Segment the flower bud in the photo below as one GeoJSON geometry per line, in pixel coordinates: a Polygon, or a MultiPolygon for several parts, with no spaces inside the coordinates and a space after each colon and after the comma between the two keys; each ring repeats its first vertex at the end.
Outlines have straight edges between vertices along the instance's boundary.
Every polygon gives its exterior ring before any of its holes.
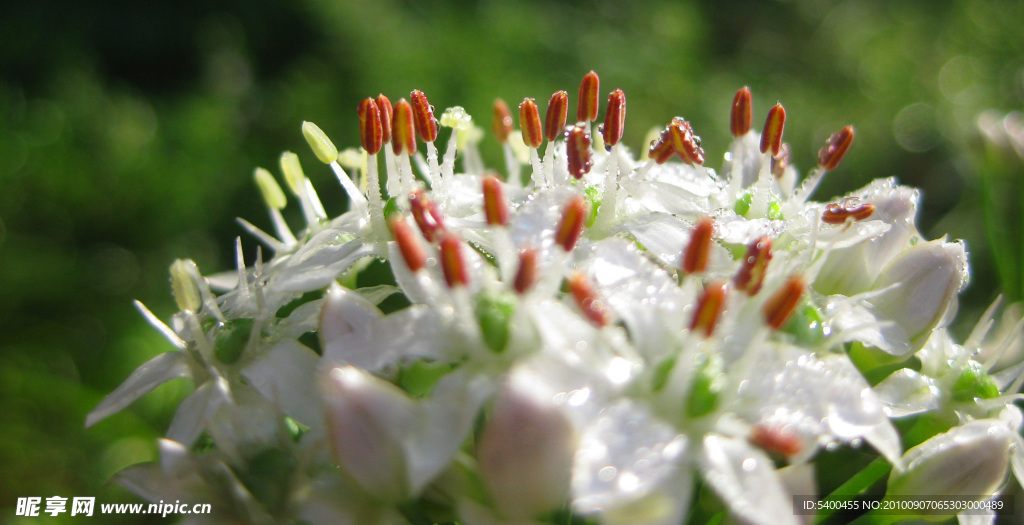
{"type": "Polygon", "coordinates": [[[271,174],[265,168],[256,168],[254,175],[255,180],[260,191],[268,207],[279,210],[284,208],[286,204],[286,199],[283,192],[271,174]]]}
{"type": "Polygon", "coordinates": [[[181,311],[187,311],[198,312],[201,306],[201,301],[199,289],[197,285],[197,281],[199,274],[196,264],[190,259],[179,259],[173,262],[170,268],[173,295],[177,305],[181,311]]]}
{"type": "Polygon", "coordinates": [[[919,349],[929,337],[932,330],[941,325],[948,310],[955,305],[958,293],[967,279],[966,254],[963,243],[937,240],[932,242],[919,244],[906,250],[887,265],[874,285],[874,289],[884,291],[869,301],[883,317],[896,323],[906,334],[911,344],[910,351],[919,349]]]}
{"type": "Polygon", "coordinates": [[[326,164],[330,164],[336,160],[338,156],[338,151],[336,147],[323,131],[315,124],[305,120],[302,124],[302,132],[314,153],[320,161],[326,164]]]}
{"type": "Polygon", "coordinates": [[[511,378],[500,392],[490,418],[482,433],[478,447],[478,455],[481,478],[498,511],[509,519],[518,520],[532,518],[561,506],[568,495],[575,440],[573,427],[563,411],[535,393],[537,388],[523,379],[511,378]]]}
{"type": "Polygon", "coordinates": [[[931,498],[938,496],[983,498],[997,492],[1006,479],[1011,451],[1014,445],[1013,432],[1003,421],[989,419],[973,421],[933,437],[906,452],[903,458],[905,469],[893,471],[888,481],[887,496],[925,496],[931,498]]]}
{"type": "Polygon", "coordinates": [[[390,502],[398,502],[409,494],[405,451],[401,439],[409,434],[415,421],[414,403],[397,387],[353,366],[344,366],[332,370],[323,377],[320,385],[325,403],[329,440],[334,459],[362,488],[375,497],[390,502]]]}

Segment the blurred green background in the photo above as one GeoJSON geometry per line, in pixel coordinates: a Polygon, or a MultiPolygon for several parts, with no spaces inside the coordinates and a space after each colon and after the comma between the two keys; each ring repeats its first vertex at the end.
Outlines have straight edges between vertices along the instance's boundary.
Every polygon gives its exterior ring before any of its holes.
{"type": "MultiPolygon", "coordinates": [[[[341,148],[358,145],[355,104],[382,91],[395,100],[418,87],[438,109],[461,104],[488,130],[491,102],[499,96],[513,104],[529,95],[544,103],[554,90],[567,89],[573,106],[580,77],[592,68],[602,76],[602,94],[621,86],[629,101],[625,143],[638,148],[648,130],[683,114],[703,138],[709,166],[717,167],[729,143],[728,110],[736,88],[749,84],[754,94],[756,127],[777,99],[787,108],[786,141],[792,145],[794,163],[806,174],[827,135],[850,123],[858,129],[854,147],[816,196],[820,199],[854,190],[873,178],[893,175],[924,190],[919,226],[928,235],[966,239],[973,276],[961,309],[962,331],[1001,290],[1016,300],[1021,298],[1021,159],[1013,150],[983,141],[976,122],[987,109],[998,115],[1024,107],[1024,2],[991,0],[823,1],[659,1],[632,6],[620,1],[534,2],[378,0],[374,2],[191,0],[168,2],[22,0],[6,6],[0,21],[0,446],[0,522],[13,522],[17,496],[97,496],[97,504],[136,500],[124,490],[105,484],[114,471],[151,458],[177,402],[191,387],[184,381],[165,385],[124,412],[85,431],[84,415],[146,359],[171,348],[132,308],[136,297],[166,320],[174,311],[166,270],[175,257],[192,257],[206,274],[233,268],[233,239],[242,234],[250,263],[257,245],[234,222],[240,216],[269,229],[269,221],[250,174],[258,164],[276,171],[280,151],[296,150],[331,213],[343,210],[342,192],[329,172],[316,163],[298,131],[301,120],[315,120],[341,148]]],[[[498,166],[498,147],[488,140],[484,153],[498,166]]],[[[106,517],[105,522],[140,522],[136,517],[106,517]]]]}

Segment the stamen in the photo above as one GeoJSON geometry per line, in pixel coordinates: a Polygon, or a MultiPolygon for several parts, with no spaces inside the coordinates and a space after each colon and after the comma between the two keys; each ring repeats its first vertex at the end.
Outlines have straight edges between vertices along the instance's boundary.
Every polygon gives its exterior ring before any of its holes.
{"type": "Polygon", "coordinates": [[[320,161],[326,164],[330,164],[336,161],[338,156],[338,151],[335,145],[317,125],[308,121],[304,121],[301,128],[304,136],[314,153],[320,161]]]}
{"type": "Polygon", "coordinates": [[[597,120],[599,97],[599,80],[598,75],[593,71],[591,71],[583,77],[579,90],[579,98],[577,114],[577,121],[586,122],[597,120]]]}
{"type": "Polygon", "coordinates": [[[621,89],[616,89],[610,94],[608,102],[603,130],[604,141],[610,146],[614,146],[621,140],[624,130],[624,121],[626,113],[626,101],[624,93],[621,89]]]}
{"type": "Polygon", "coordinates": [[[256,167],[254,174],[255,181],[268,207],[274,210],[282,210],[286,205],[287,201],[283,192],[271,174],[264,168],[256,167]]]}
{"type": "Polygon", "coordinates": [[[584,125],[576,124],[568,129],[565,134],[567,151],[568,170],[571,175],[578,180],[588,173],[592,167],[591,150],[591,138],[584,125]]]}
{"type": "Polygon", "coordinates": [[[563,211],[563,216],[556,232],[555,241],[566,252],[572,251],[581,236],[588,211],[585,198],[581,195],[575,195],[570,198],[563,211]]]}
{"type": "Polygon", "coordinates": [[[403,217],[396,215],[390,219],[389,225],[404,261],[413,274],[425,267],[426,261],[426,254],[424,249],[416,237],[411,227],[403,217]]]}
{"type": "Polygon", "coordinates": [[[751,128],[752,120],[752,104],[751,93],[748,87],[744,87],[737,91],[733,101],[731,115],[731,132],[736,138],[747,134],[751,128]]]}
{"type": "Polygon", "coordinates": [[[843,224],[852,219],[852,221],[860,221],[866,219],[872,215],[875,209],[874,205],[867,203],[861,204],[859,199],[855,198],[850,198],[841,203],[831,203],[826,206],[826,209],[822,216],[822,221],[828,224],[843,224]]]}
{"type": "Polygon", "coordinates": [[[669,160],[675,153],[673,146],[669,128],[666,129],[657,140],[652,141],[649,149],[648,156],[658,164],[663,164],[669,160]]]}
{"type": "Polygon", "coordinates": [[[546,114],[544,129],[544,134],[549,142],[555,141],[564,129],[567,117],[567,111],[568,99],[566,91],[556,91],[550,99],[546,114]]]}
{"type": "Polygon", "coordinates": [[[710,256],[714,226],[713,220],[709,217],[703,217],[696,225],[692,235],[683,255],[681,266],[683,271],[688,274],[700,273],[706,270],[710,256]]]}
{"type": "Polygon", "coordinates": [[[828,139],[824,147],[819,151],[818,160],[818,166],[828,171],[834,170],[839,164],[852,142],[854,137],[854,128],[851,126],[846,126],[837,133],[832,134],[828,139]]]}
{"type": "Polygon", "coordinates": [[[701,147],[701,141],[700,137],[695,135],[689,123],[680,117],[674,117],[669,126],[669,135],[671,138],[672,147],[683,162],[690,165],[702,165],[705,159],[704,152],[701,147]]]}
{"type": "Polygon", "coordinates": [[[493,176],[484,177],[483,184],[484,206],[487,224],[493,226],[504,226],[508,224],[509,216],[509,211],[507,202],[504,197],[502,185],[499,179],[493,176]]]}
{"type": "Polygon", "coordinates": [[[383,129],[381,123],[381,116],[376,103],[373,98],[367,98],[359,104],[357,112],[360,124],[360,131],[362,147],[371,155],[377,154],[382,147],[383,143],[383,129]]]}
{"type": "Polygon", "coordinates": [[[528,248],[519,253],[519,266],[514,279],[514,288],[517,293],[524,294],[533,287],[537,280],[538,266],[538,251],[534,248],[528,248]]]}
{"type": "Polygon", "coordinates": [[[537,106],[533,98],[525,98],[519,107],[520,113],[520,123],[523,140],[526,145],[532,148],[538,148],[543,141],[544,137],[537,106]]]}
{"type": "Polygon", "coordinates": [[[799,275],[795,275],[788,278],[784,284],[765,302],[762,311],[767,324],[772,328],[779,329],[784,325],[798,305],[805,288],[804,279],[799,275]]]}
{"type": "Polygon", "coordinates": [[[609,321],[603,301],[599,298],[588,279],[581,272],[575,272],[570,278],[568,282],[570,292],[577,306],[581,311],[591,322],[600,327],[608,326],[609,321]]]}
{"type": "Polygon", "coordinates": [[[493,108],[493,120],[492,127],[495,135],[499,142],[503,144],[507,142],[509,134],[513,131],[513,122],[508,105],[500,98],[495,100],[493,108]]]}
{"type": "Polygon", "coordinates": [[[750,244],[744,257],[741,266],[734,279],[735,284],[737,289],[746,291],[749,296],[755,296],[762,286],[767,267],[772,257],[771,249],[772,241],[768,236],[763,236],[750,244]]]}
{"type": "Polygon", "coordinates": [[[392,136],[393,108],[389,99],[384,94],[379,94],[376,100],[380,116],[382,131],[382,141],[386,144],[391,142],[392,136]]]}
{"type": "Polygon", "coordinates": [[[784,108],[780,103],[778,103],[770,109],[767,116],[763,132],[761,137],[760,148],[761,153],[765,153],[770,149],[773,156],[778,156],[782,142],[783,131],[786,115],[784,108]]]}
{"type": "Polygon", "coordinates": [[[432,143],[436,140],[438,133],[438,129],[437,122],[433,114],[433,109],[424,93],[419,90],[413,90],[410,94],[411,105],[413,112],[413,121],[416,132],[420,140],[426,143],[432,143]]]}
{"type": "Polygon", "coordinates": [[[780,427],[776,425],[770,425],[759,423],[752,428],[748,440],[751,444],[768,452],[788,457],[798,454],[803,448],[803,442],[801,438],[786,427],[780,427]]]}
{"type": "Polygon", "coordinates": [[[445,226],[443,220],[443,216],[436,207],[436,204],[428,200],[423,190],[417,188],[409,196],[409,205],[415,221],[420,229],[425,239],[429,242],[433,242],[440,232],[445,231],[445,226]]]}
{"type": "Polygon", "coordinates": [[[451,288],[455,288],[459,286],[467,286],[469,281],[468,272],[462,253],[462,243],[460,238],[456,235],[452,233],[446,233],[440,241],[440,254],[443,273],[447,284],[451,288]]]}
{"type": "Polygon", "coordinates": [[[790,149],[788,144],[783,143],[777,156],[772,156],[770,170],[773,175],[776,179],[781,179],[784,175],[786,169],[790,161],[790,149]]]}
{"type": "Polygon", "coordinates": [[[690,331],[702,330],[706,337],[710,337],[712,334],[720,316],[727,292],[727,287],[726,283],[716,281],[708,284],[704,290],[698,302],[697,307],[690,325],[690,331]]]}
{"type": "Polygon", "coordinates": [[[417,146],[416,141],[413,112],[410,104],[403,98],[398,101],[394,107],[394,112],[392,144],[393,150],[396,155],[400,155],[404,152],[411,156],[415,154],[417,146]]]}

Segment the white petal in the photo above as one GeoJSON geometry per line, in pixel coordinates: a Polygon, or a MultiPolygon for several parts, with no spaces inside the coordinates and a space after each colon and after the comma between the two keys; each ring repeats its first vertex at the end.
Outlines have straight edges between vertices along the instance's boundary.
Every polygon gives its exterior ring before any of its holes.
{"type": "Polygon", "coordinates": [[[329,229],[317,234],[280,266],[275,268],[267,286],[272,292],[304,292],[324,288],[333,281],[359,259],[373,254],[372,246],[366,245],[360,240],[348,240],[349,236],[337,230],[329,229]]]}
{"type": "Polygon", "coordinates": [[[760,524],[797,524],[792,498],[783,485],[776,472],[774,464],[763,452],[750,446],[746,441],[713,434],[705,436],[703,446],[702,469],[705,481],[712,487],[733,514],[745,523],[760,524]]]}
{"type": "Polygon", "coordinates": [[[227,381],[219,376],[199,386],[195,391],[184,399],[178,407],[167,432],[167,438],[190,446],[195,441],[222,404],[230,401],[230,392],[227,381]]]}
{"type": "Polygon", "coordinates": [[[101,420],[121,410],[158,386],[172,379],[183,377],[191,377],[191,359],[185,352],[174,351],[158,355],[136,369],[127,380],[111,393],[94,409],[90,412],[86,419],[86,427],[90,427],[101,420]]]}
{"type": "Polygon", "coordinates": [[[335,284],[331,285],[324,302],[320,318],[320,340],[326,366],[336,366],[348,364],[371,370],[378,357],[375,347],[380,344],[373,339],[375,324],[384,316],[378,308],[358,294],[335,284]]]}
{"type": "Polygon", "coordinates": [[[904,368],[893,373],[873,388],[881,400],[889,417],[904,417],[939,408],[941,393],[934,380],[908,368],[904,368]]]}
{"type": "Polygon", "coordinates": [[[321,409],[312,379],[320,359],[314,351],[294,340],[287,339],[281,341],[253,360],[245,364],[242,374],[258,392],[281,408],[283,412],[305,425],[315,429],[321,425],[321,409]]]}

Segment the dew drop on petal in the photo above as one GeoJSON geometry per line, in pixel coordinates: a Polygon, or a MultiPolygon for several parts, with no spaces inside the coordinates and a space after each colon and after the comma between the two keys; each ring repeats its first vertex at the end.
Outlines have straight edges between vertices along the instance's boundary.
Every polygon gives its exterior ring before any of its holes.
{"type": "Polygon", "coordinates": [[[598,477],[599,481],[607,482],[613,480],[617,475],[617,469],[613,466],[606,466],[599,470],[598,477]]]}
{"type": "Polygon", "coordinates": [[[753,458],[745,458],[742,463],[742,469],[746,472],[752,472],[756,468],[757,464],[756,460],[753,458]]]}

